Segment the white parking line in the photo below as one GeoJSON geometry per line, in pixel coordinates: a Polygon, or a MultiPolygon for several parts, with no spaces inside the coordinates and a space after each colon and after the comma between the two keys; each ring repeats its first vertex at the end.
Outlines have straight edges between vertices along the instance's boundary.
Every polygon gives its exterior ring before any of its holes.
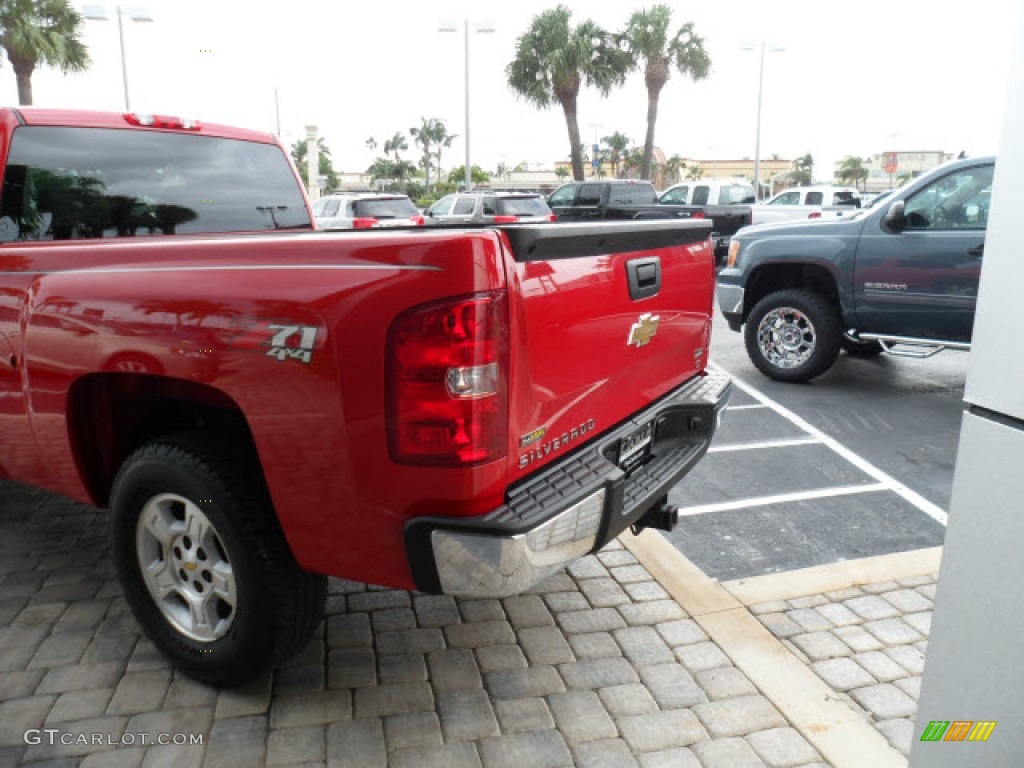
{"type": "Polygon", "coordinates": [[[768,407],[768,406],[762,403],[758,403],[754,404],[729,405],[726,410],[733,411],[745,410],[760,409],[764,409],[768,407]]]}
{"type": "Polygon", "coordinates": [[[754,442],[726,444],[709,448],[708,453],[716,453],[767,448],[785,447],[805,445],[820,444],[820,440],[814,437],[804,437],[800,438],[782,439],[777,440],[754,442]]]}
{"type": "Polygon", "coordinates": [[[900,496],[906,501],[945,526],[949,520],[945,510],[921,496],[828,435],[815,427],[798,415],[768,397],[755,388],[735,376],[731,376],[735,387],[783,417],[810,435],[887,488],[900,496]]]}
{"type": "Polygon", "coordinates": [[[732,501],[682,507],[678,511],[679,517],[692,516],[716,512],[737,510],[752,507],[816,499],[892,490],[886,483],[834,487],[760,497],[741,499],[732,501]]]}

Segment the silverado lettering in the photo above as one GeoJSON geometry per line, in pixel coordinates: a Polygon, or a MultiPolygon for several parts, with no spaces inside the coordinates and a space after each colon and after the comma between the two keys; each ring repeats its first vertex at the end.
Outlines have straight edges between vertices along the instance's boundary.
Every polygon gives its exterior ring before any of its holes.
{"type": "Polygon", "coordinates": [[[547,443],[543,443],[538,447],[519,457],[519,468],[524,469],[535,461],[544,457],[553,452],[565,447],[571,442],[586,434],[595,428],[595,422],[592,418],[585,422],[547,443]]]}

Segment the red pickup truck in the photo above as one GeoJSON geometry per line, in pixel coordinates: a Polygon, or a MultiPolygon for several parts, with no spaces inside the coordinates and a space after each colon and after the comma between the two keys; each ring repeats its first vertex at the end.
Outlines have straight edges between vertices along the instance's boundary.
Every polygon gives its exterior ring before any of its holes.
{"type": "Polygon", "coordinates": [[[707,371],[714,277],[708,223],[687,221],[493,226],[461,229],[316,232],[301,184],[280,143],[271,135],[162,116],[0,108],[0,475],[110,509],[112,553],[127,599],[146,634],[183,671],[210,684],[239,684],[300,649],[322,618],[326,574],[431,593],[498,596],[516,593],[634,526],[669,527],[675,522],[666,494],[706,451],[729,391],[729,380],[707,371]]]}

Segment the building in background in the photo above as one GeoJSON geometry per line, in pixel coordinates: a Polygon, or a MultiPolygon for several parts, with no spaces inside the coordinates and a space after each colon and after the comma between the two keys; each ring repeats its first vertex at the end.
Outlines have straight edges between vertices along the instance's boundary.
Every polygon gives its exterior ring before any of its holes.
{"type": "MultiPolygon", "coordinates": [[[[905,183],[953,159],[955,155],[938,150],[916,151],[893,151],[877,153],[863,159],[863,167],[869,171],[863,191],[879,193],[901,186],[905,183]]],[[[841,160],[834,163],[834,174],[837,179],[842,164],[841,160]]]]}

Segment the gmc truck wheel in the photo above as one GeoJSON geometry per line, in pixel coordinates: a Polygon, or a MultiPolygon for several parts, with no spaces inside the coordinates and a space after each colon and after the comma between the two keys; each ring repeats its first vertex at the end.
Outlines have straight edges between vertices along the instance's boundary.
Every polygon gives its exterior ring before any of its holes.
{"type": "Polygon", "coordinates": [[[837,312],[828,300],[814,292],[798,289],[788,289],[769,294],[755,305],[746,321],[744,332],[745,345],[749,358],[761,372],[773,379],[789,382],[805,382],[827,371],[835,361],[840,351],[841,328],[837,312]]]}
{"type": "Polygon", "coordinates": [[[326,577],[302,572],[290,554],[274,514],[254,459],[244,462],[227,460],[228,450],[214,451],[192,434],[151,441],[130,455],[118,472],[111,495],[111,535],[114,562],[125,596],[144,632],[177,667],[203,683],[233,686],[254,678],[303,648],[322,619],[326,590],[326,577]]]}

